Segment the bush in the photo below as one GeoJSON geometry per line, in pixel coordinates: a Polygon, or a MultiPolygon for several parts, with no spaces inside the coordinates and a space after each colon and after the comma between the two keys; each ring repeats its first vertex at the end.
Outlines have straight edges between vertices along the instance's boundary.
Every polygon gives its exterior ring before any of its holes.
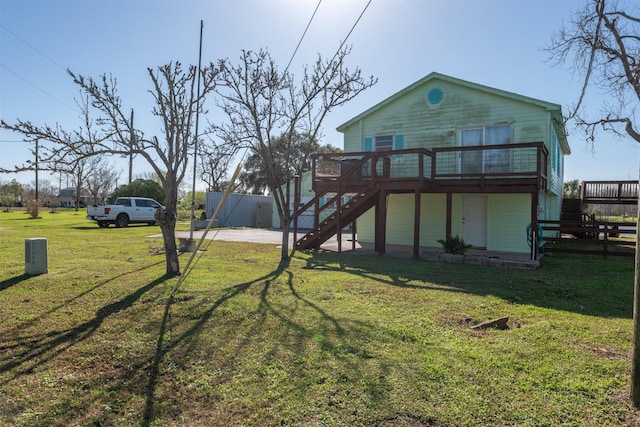
{"type": "Polygon", "coordinates": [[[456,235],[457,236],[447,236],[446,240],[439,239],[438,242],[441,243],[445,251],[445,252],[453,254],[464,254],[466,250],[472,246],[465,243],[463,239],[456,235]]]}
{"type": "Polygon", "coordinates": [[[32,196],[28,196],[25,200],[25,208],[27,213],[34,219],[39,217],[39,212],[40,206],[39,202],[36,198],[32,196]]]}

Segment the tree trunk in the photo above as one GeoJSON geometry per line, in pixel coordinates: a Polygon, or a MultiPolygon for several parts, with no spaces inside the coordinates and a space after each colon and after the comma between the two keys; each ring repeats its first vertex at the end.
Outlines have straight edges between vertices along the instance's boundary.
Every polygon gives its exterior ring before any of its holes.
{"type": "Polygon", "coordinates": [[[180,275],[179,261],[178,256],[175,235],[175,213],[170,211],[168,206],[166,212],[164,212],[160,209],[156,210],[155,218],[162,232],[166,261],[166,276],[175,276],[180,275]]]}
{"type": "Polygon", "coordinates": [[[281,219],[282,233],[282,242],[281,261],[287,261],[290,255],[289,252],[289,237],[290,225],[288,220],[281,219]]]}

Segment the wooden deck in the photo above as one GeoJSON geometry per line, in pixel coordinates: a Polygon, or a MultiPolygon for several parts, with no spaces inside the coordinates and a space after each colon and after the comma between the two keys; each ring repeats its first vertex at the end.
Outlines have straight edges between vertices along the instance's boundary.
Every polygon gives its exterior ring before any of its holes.
{"type": "Polygon", "coordinates": [[[451,195],[455,193],[519,193],[532,194],[532,222],[536,221],[538,194],[547,190],[547,175],[548,153],[543,142],[462,147],[445,147],[366,152],[319,154],[313,156],[313,187],[315,197],[299,209],[294,216],[294,230],[297,216],[312,209],[314,213],[314,227],[295,243],[298,249],[316,248],[336,234],[340,243],[341,230],[371,208],[376,208],[376,251],[382,255],[385,250],[386,200],[388,194],[411,193],[416,197],[413,256],[418,257],[419,249],[420,195],[424,193],[447,193],[447,233],[451,233],[451,195]]]}
{"type": "Polygon", "coordinates": [[[580,198],[582,203],[601,204],[620,204],[635,205],[638,201],[638,181],[583,181],[580,188],[580,198]]]}
{"type": "Polygon", "coordinates": [[[316,194],[329,192],[356,193],[370,186],[383,188],[391,192],[413,192],[417,190],[429,193],[468,192],[526,193],[547,189],[547,150],[542,142],[534,143],[437,148],[347,153],[338,153],[313,155],[313,189],[316,194]]]}

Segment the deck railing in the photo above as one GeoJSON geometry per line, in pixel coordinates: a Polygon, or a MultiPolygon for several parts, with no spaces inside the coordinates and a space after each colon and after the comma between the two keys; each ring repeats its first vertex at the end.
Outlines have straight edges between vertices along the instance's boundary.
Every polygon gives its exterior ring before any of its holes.
{"type": "Polygon", "coordinates": [[[546,177],[547,173],[547,150],[543,143],[522,143],[520,144],[510,144],[475,146],[434,148],[436,167],[435,178],[506,178],[527,178],[534,177],[540,174],[546,177]]]}
{"type": "Polygon", "coordinates": [[[420,183],[426,182],[436,184],[449,180],[511,180],[514,185],[520,180],[539,180],[541,188],[546,188],[548,151],[542,142],[528,143],[458,147],[446,147],[430,149],[425,148],[383,151],[343,153],[317,154],[313,156],[314,186],[323,187],[349,173],[351,182],[375,180],[380,181],[416,181],[420,183]],[[355,164],[359,164],[357,171],[352,169],[355,164]]]}
{"type": "Polygon", "coordinates": [[[576,221],[564,220],[556,221],[548,220],[539,220],[540,225],[544,231],[544,241],[548,243],[544,247],[545,252],[557,252],[595,254],[607,256],[611,255],[632,257],[635,253],[635,243],[638,233],[636,223],[630,222],[601,221],[595,220],[576,221]]]}
{"type": "Polygon", "coordinates": [[[580,190],[581,194],[580,197],[584,203],[609,204],[633,204],[637,203],[638,197],[638,181],[583,181],[580,190]]]}

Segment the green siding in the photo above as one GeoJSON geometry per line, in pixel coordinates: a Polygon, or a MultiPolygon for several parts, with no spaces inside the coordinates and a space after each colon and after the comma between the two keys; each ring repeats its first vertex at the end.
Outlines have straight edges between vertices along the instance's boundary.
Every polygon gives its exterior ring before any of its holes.
{"type": "Polygon", "coordinates": [[[550,125],[548,121],[548,112],[540,106],[518,101],[436,80],[427,82],[422,86],[373,112],[363,120],[350,126],[345,130],[344,143],[345,151],[361,151],[364,138],[379,135],[403,133],[405,148],[455,146],[457,142],[457,133],[461,128],[499,124],[512,124],[514,142],[550,141],[550,125]],[[436,86],[442,88],[445,94],[444,100],[436,106],[428,104],[426,98],[429,90],[436,86]]]}
{"type": "Polygon", "coordinates": [[[489,195],[487,205],[487,249],[494,251],[517,252],[525,253],[529,251],[526,235],[527,226],[531,221],[531,196],[527,194],[516,194],[514,195],[489,195]]]}
{"type": "Polygon", "coordinates": [[[446,238],[446,195],[442,194],[423,194],[421,198],[421,233],[420,246],[435,247],[440,246],[437,240],[446,238]]]}
{"type": "MultiPolygon", "coordinates": [[[[300,181],[301,200],[306,201],[314,197],[312,174],[309,170],[308,172],[304,172],[301,176],[300,181]]],[[[272,206],[272,224],[274,228],[281,228],[280,219],[277,209],[277,206],[274,199],[272,206]]],[[[295,179],[290,181],[290,199],[293,207],[294,194],[295,190],[295,179]]],[[[286,192],[286,184],[281,188],[286,192]]],[[[273,198],[274,197],[272,193],[268,194],[273,198]]]]}
{"type": "Polygon", "coordinates": [[[375,211],[373,207],[366,212],[357,219],[357,239],[362,242],[369,243],[373,243],[375,240],[375,211]]]}
{"type": "MultiPolygon", "coordinates": [[[[387,215],[387,226],[386,241],[390,244],[413,245],[414,221],[414,204],[415,196],[412,194],[393,194],[389,196],[387,215]]],[[[446,221],[446,195],[442,194],[421,194],[421,212],[420,245],[429,247],[439,245],[436,240],[445,238],[446,221]]]]}
{"type": "MultiPolygon", "coordinates": [[[[529,251],[526,235],[526,227],[530,223],[531,201],[529,194],[502,195],[492,194],[487,196],[487,250],[525,253],[529,251]]],[[[388,244],[413,245],[413,217],[414,195],[390,195],[387,213],[387,230],[386,239],[388,244]]],[[[423,194],[421,200],[421,224],[420,247],[441,247],[437,240],[444,239],[446,227],[446,194],[423,194]]],[[[358,239],[363,242],[373,243],[375,239],[375,227],[374,212],[372,208],[358,219],[358,239]]],[[[454,195],[452,199],[452,235],[462,235],[462,195],[454,195]]]]}

